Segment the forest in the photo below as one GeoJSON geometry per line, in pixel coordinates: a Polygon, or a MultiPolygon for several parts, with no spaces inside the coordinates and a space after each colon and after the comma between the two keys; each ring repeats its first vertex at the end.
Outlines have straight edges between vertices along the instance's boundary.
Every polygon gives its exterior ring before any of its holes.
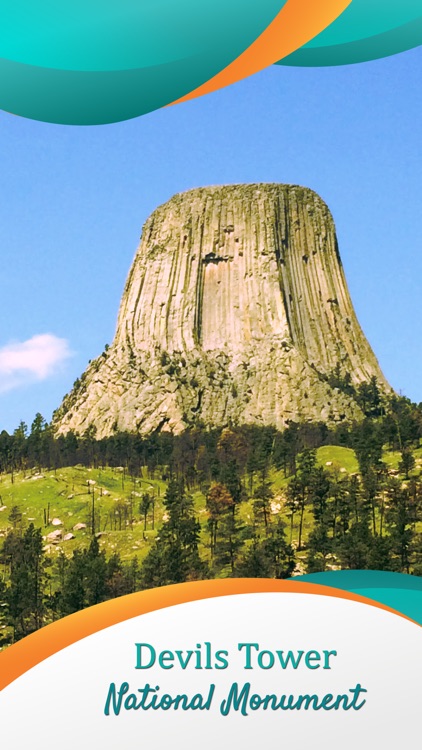
{"type": "Polygon", "coordinates": [[[106,600],[142,589],[195,580],[224,577],[257,577],[286,578],[300,574],[342,569],[375,569],[422,575],[422,407],[403,397],[382,395],[375,380],[359,388],[364,421],[330,427],[323,423],[289,424],[283,432],[267,427],[229,425],[223,429],[210,430],[200,425],[179,435],[158,432],[147,437],[124,432],[97,441],[94,429],[84,434],[55,435],[53,428],[38,413],[29,429],[22,421],[13,433],[0,432],[0,647],[4,647],[61,617],[106,600]],[[69,533],[55,513],[66,513],[69,533]]]}

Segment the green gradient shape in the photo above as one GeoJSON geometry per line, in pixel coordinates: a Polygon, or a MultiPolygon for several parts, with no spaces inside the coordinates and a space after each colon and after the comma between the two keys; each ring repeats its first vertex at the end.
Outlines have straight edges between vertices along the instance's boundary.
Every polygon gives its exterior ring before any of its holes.
{"type": "Polygon", "coordinates": [[[332,66],[363,62],[397,54],[422,44],[422,6],[420,0],[404,0],[400,3],[395,0],[353,0],[351,4],[337,20],[305,46],[279,61],[278,65],[311,67],[316,66],[332,66]]]}
{"type": "Polygon", "coordinates": [[[100,124],[130,119],[164,106],[190,92],[217,74],[247,49],[275,18],[288,0],[263,0],[257,5],[256,0],[209,0],[199,3],[193,0],[144,0],[126,0],[118,5],[116,0],[93,0],[88,6],[80,0],[58,4],[55,0],[15,0],[0,7],[0,108],[25,117],[63,124],[100,124]]]}

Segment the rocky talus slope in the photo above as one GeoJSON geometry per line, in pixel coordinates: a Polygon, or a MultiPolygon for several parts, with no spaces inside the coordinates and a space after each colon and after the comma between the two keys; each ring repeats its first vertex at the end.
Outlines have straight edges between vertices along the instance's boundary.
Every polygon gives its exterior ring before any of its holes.
{"type": "Polygon", "coordinates": [[[383,389],[389,389],[373,353],[359,325],[349,295],[339,254],[333,220],[325,203],[311,190],[296,186],[273,184],[258,184],[200,188],[179,194],[157,209],[146,222],[122,298],[114,341],[108,350],[91,363],[57,411],[54,420],[58,433],[74,430],[80,433],[94,425],[100,438],[121,429],[145,434],[158,429],[177,432],[198,423],[211,427],[247,423],[282,427],[291,420],[321,420],[332,422],[363,416],[353,397],[336,386],[349,373],[354,386],[375,376],[383,389]]]}

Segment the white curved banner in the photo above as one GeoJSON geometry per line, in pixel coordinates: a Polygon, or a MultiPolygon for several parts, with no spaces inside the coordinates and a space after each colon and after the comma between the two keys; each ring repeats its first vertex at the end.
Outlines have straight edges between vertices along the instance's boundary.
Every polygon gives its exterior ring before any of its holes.
{"type": "Polygon", "coordinates": [[[416,743],[419,735],[420,685],[422,670],[422,627],[383,609],[341,598],[292,593],[253,593],[218,597],[185,603],[144,614],[114,625],[70,645],[21,675],[0,693],[0,720],[2,744],[8,750],[44,750],[49,746],[67,750],[165,748],[213,750],[238,746],[243,750],[293,748],[300,750],[315,747],[330,750],[378,747],[388,750],[416,743]]]}

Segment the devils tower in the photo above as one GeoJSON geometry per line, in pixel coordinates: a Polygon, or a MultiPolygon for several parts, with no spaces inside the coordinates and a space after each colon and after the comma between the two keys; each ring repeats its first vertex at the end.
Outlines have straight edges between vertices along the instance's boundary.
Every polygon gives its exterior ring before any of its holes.
{"type": "Polygon", "coordinates": [[[381,389],[389,390],[375,357],[359,325],[349,295],[339,253],[333,219],[325,203],[311,190],[296,186],[276,184],[257,184],[199,188],[177,195],[154,211],[147,221],[122,297],[115,337],[111,346],[89,366],[53,417],[57,432],[83,432],[93,425],[99,438],[117,431],[136,431],[145,435],[156,430],[181,431],[196,424],[211,427],[250,423],[282,428],[290,421],[325,421],[329,423],[362,418],[362,413],[350,390],[339,388],[343,377],[355,387],[375,376],[381,389]]]}

